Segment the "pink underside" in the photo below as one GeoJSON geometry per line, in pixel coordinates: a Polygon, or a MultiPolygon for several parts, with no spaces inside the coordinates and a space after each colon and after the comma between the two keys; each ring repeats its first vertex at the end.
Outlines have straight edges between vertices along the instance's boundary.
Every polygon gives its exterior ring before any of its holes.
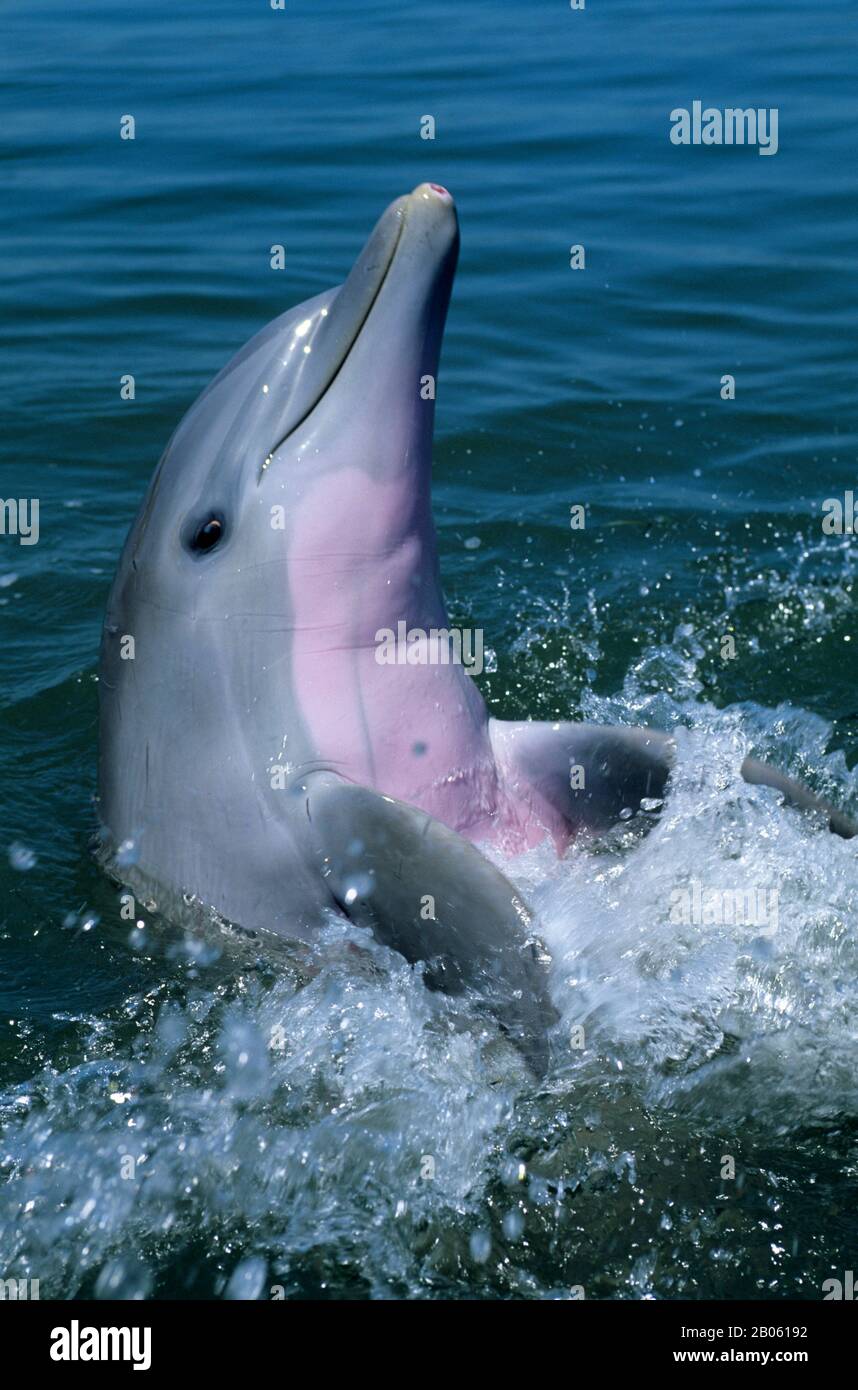
{"type": "Polygon", "coordinates": [[[515,803],[507,792],[492,746],[486,709],[473,679],[458,665],[380,664],[376,633],[403,620],[410,626],[447,626],[443,608],[427,616],[425,595],[415,595],[412,576],[421,571],[420,537],[406,533],[393,549],[381,550],[377,539],[395,534],[395,509],[402,505],[398,491],[365,475],[339,474],[321,477],[301,502],[289,558],[289,583],[294,616],[293,681],[301,712],[319,759],[334,767],[344,777],[420,807],[472,841],[494,843],[508,853],[521,852],[551,835],[560,854],[569,843],[569,825],[535,791],[523,796],[517,779],[515,803]],[[341,511],[343,495],[361,496],[361,515],[352,531],[331,547],[330,517],[341,511]]]}

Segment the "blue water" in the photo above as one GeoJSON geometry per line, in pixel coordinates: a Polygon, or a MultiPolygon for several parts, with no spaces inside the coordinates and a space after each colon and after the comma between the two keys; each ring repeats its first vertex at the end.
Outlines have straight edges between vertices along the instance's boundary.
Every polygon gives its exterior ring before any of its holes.
{"type": "Polygon", "coordinates": [[[589,1297],[819,1297],[822,1280],[851,1266],[856,1240],[856,851],[734,783],[740,753],[752,747],[857,810],[855,559],[849,538],[822,535],[821,503],[856,483],[856,10],[848,0],[597,4],[577,13],[559,0],[384,5],[213,0],[204,5],[7,1],[2,15],[2,498],[40,498],[39,544],[0,536],[0,892],[0,1275],[40,1277],[44,1294],[236,1295],[563,1297],[580,1284],[589,1297]],[[669,808],[649,839],[507,865],[538,905],[555,958],[555,998],[568,1025],[586,1015],[592,1043],[582,1055],[564,1048],[539,1092],[506,1060],[500,1069],[460,1014],[384,953],[362,974],[341,942],[305,988],[265,960],[191,943],[156,921],[131,943],[114,893],[92,864],[98,635],[108,586],[125,532],[170,431],[212,374],[267,319],[343,278],[382,208],[423,179],[448,185],[459,204],[463,247],[440,377],[434,495],[444,577],[455,620],[484,629],[493,660],[480,685],[495,715],[643,720],[690,731],[669,808]],[[778,883],[782,925],[774,942],[713,926],[679,932],[667,921],[671,890],[691,869],[712,883],[778,883]],[[779,152],[671,144],[669,111],[702,103],[779,109],[779,152]],[[264,1043],[274,1020],[288,1033],[282,1055],[264,1043]],[[569,532],[571,504],[587,505],[587,530],[569,532]],[[721,1154],[736,1155],[738,1179],[719,1180],[721,1154]],[[286,270],[269,268],[272,244],[286,245],[286,270]],[[119,399],[123,374],[136,377],[136,400],[119,399]],[[723,374],[736,376],[736,400],[720,399],[723,374]],[[118,138],[123,115],[136,118],[136,140],[118,138]],[[574,244],[586,247],[586,270],[569,269],[574,244]],[[419,138],[423,116],[435,116],[436,139],[419,138]],[[724,634],[735,636],[736,660],[720,658],[724,634]]]}

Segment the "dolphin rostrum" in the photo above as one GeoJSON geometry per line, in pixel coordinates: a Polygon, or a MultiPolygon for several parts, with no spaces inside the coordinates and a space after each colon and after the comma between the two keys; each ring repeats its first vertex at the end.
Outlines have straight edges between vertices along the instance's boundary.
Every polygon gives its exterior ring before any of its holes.
{"type": "MultiPolygon", "coordinates": [[[[460,238],[453,198],[439,185],[423,184],[387,208],[343,285],[313,298],[270,322],[229,362],[184,416],[166,447],[124,548],[109,599],[101,654],[99,801],[105,861],[116,877],[169,913],[193,901],[244,929],[312,940],[328,908],[347,916],[424,968],[429,984],[486,991],[513,1037],[533,1040],[551,1016],[544,956],[522,897],[476,845],[489,841],[512,853],[550,836],[560,852],[580,828],[598,829],[664,792],[672,761],[672,740],[658,731],[567,723],[510,723],[492,719],[462,662],[448,659],[450,631],[441,589],[430,495],[435,380],[460,238]],[[404,660],[380,661],[379,633],[415,632],[404,660]]],[[[758,764],[745,764],[747,779],[777,786],[792,800],[822,807],[840,833],[853,833],[851,823],[799,786],[758,764]]]]}

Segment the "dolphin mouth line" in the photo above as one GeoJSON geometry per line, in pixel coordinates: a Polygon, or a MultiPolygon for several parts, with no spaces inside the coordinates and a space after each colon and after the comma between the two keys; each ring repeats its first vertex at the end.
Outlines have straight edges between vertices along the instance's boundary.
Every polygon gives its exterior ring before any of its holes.
{"type": "Polygon", "coordinates": [[[296,431],[301,428],[333,385],[349,358],[384,287],[396,256],[407,221],[408,205],[406,200],[403,206],[396,233],[388,252],[386,262],[377,286],[365,311],[357,323],[353,334],[341,358],[304,413],[287,431],[284,435],[269,451],[259,470],[257,481],[258,486],[276,454],[296,431]]]}

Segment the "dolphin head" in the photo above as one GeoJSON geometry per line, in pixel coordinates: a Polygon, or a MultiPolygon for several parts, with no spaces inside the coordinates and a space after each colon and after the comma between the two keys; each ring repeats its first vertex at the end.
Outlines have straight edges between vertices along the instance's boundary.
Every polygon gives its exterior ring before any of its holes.
{"type": "MultiPolygon", "coordinates": [[[[142,876],[196,892],[237,918],[255,915],[245,904],[229,910],[239,877],[258,896],[277,855],[265,841],[282,815],[282,799],[271,790],[271,766],[281,761],[295,773],[322,761],[344,775],[389,790],[377,760],[377,730],[388,740],[397,673],[382,682],[379,701],[369,698],[379,668],[373,660],[375,632],[402,619],[426,627],[445,624],[429,498],[435,379],[458,250],[456,206],[445,188],[424,183],[386,209],[344,284],[284,313],[251,339],[196,400],[168,443],[124,548],[108,603],[100,670],[99,809],[108,844],[135,843],[142,876]],[[234,863],[240,835],[242,875],[234,863]]],[[[473,683],[459,672],[456,703],[483,715],[473,683]]],[[[422,759],[428,776],[446,777],[449,759],[436,770],[422,759]]],[[[433,718],[444,717],[436,688],[432,691],[433,718]]],[[[388,769],[402,759],[387,746],[388,769]]]]}
{"type": "Polygon", "coordinates": [[[241,579],[250,563],[281,562],[294,515],[312,494],[317,500],[302,515],[300,547],[305,553],[338,554],[360,528],[365,550],[383,552],[427,520],[436,372],[458,251],[458,224],[452,196],[440,186],[426,183],[393,202],[382,215],[344,284],[309,300],[277,318],[246,344],[196,400],[170,439],[129,540],[122,564],[150,601],[195,614],[220,613],[248,600],[241,579]]]}

